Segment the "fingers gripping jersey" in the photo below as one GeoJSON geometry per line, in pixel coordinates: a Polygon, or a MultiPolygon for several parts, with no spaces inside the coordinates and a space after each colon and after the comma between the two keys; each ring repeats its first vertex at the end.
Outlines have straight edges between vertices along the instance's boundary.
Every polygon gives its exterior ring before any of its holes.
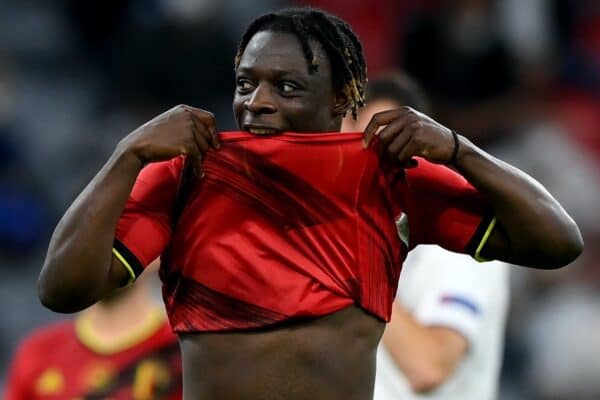
{"type": "MultiPolygon", "coordinates": [[[[462,196],[472,200],[466,204],[473,209],[455,212],[430,210],[420,213],[411,210],[429,205],[418,195],[420,178],[415,180],[416,192],[411,191],[410,177],[401,170],[386,166],[372,149],[361,149],[362,134],[298,134],[290,133],[261,137],[242,132],[221,133],[222,150],[208,152],[203,163],[204,176],[195,180],[173,230],[172,212],[183,163],[183,158],[149,165],[141,172],[117,228],[115,250],[136,274],[164,251],[161,272],[164,299],[172,326],[178,332],[238,330],[267,326],[294,319],[322,316],[356,303],[380,318],[388,321],[402,262],[407,250],[396,234],[395,218],[401,213],[414,214],[416,220],[443,232],[427,235],[427,228],[410,229],[414,239],[435,240],[454,250],[464,251],[481,220],[480,195],[461,178],[450,184],[455,205],[462,196]],[[444,233],[446,220],[463,215],[466,222],[454,225],[444,233]],[[424,221],[424,215],[431,215],[431,221],[424,221]]],[[[431,200],[437,208],[441,198],[431,200]]],[[[444,168],[453,177],[457,175],[444,168]]]]}

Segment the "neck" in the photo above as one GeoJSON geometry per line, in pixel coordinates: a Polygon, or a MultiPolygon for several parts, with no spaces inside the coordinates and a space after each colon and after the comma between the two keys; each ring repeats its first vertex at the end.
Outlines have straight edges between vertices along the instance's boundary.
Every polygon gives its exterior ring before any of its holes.
{"type": "Polygon", "coordinates": [[[132,286],[113,297],[97,304],[82,313],[76,321],[77,334],[82,342],[94,350],[101,353],[112,353],[127,347],[131,342],[140,341],[152,334],[161,326],[164,319],[164,314],[152,297],[147,287],[142,284],[138,287],[132,286]]]}

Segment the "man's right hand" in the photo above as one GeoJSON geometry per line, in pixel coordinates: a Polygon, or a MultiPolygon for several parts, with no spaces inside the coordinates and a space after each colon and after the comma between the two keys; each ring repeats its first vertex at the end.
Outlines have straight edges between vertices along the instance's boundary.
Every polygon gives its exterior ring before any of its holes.
{"type": "Polygon", "coordinates": [[[178,105],[152,119],[136,129],[122,140],[119,146],[135,155],[143,165],[148,163],[168,160],[181,155],[189,156],[196,160],[195,165],[199,166],[204,155],[210,148],[219,149],[220,145],[217,135],[216,122],[213,114],[204,110],[185,105],[178,105]]]}

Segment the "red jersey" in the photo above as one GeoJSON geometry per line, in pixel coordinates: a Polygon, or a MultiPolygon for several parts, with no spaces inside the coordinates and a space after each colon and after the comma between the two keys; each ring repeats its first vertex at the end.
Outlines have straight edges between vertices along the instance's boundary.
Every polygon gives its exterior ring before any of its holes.
{"type": "Polygon", "coordinates": [[[176,337],[160,311],[153,318],[138,328],[123,342],[107,347],[96,339],[85,318],[74,321],[64,321],[38,330],[21,344],[11,365],[4,400],[126,400],[137,399],[142,400],[157,399],[174,400],[182,398],[181,372],[181,358],[176,337]]]}
{"type": "Polygon", "coordinates": [[[292,320],[327,315],[355,303],[383,320],[389,320],[402,262],[409,248],[421,243],[437,243],[451,250],[465,252],[483,218],[487,205],[485,199],[463,178],[449,169],[420,160],[420,167],[405,171],[381,160],[373,148],[362,149],[362,133],[281,134],[273,136],[258,136],[243,132],[220,133],[221,150],[208,152],[203,163],[204,177],[195,181],[174,227],[173,207],[182,173],[183,158],[148,165],[140,174],[117,227],[114,253],[136,274],[163,252],[162,276],[163,294],[171,324],[176,332],[218,331],[258,328],[292,320]],[[408,216],[411,240],[404,245],[399,239],[394,221],[403,213],[408,216]]]}

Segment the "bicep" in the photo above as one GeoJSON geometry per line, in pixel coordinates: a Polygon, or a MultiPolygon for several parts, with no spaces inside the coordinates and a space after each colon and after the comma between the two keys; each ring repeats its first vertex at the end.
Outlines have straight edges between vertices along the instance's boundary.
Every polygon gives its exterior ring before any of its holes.
{"type": "Polygon", "coordinates": [[[124,287],[130,284],[135,280],[136,276],[130,272],[130,271],[126,266],[113,252],[110,263],[111,262],[106,280],[99,296],[100,299],[104,298],[116,290],[124,287]]]}
{"type": "Polygon", "coordinates": [[[105,296],[109,294],[113,291],[127,286],[134,283],[139,274],[134,271],[126,260],[121,257],[117,251],[113,251],[113,253],[109,270],[107,285],[105,289],[105,296]]]}
{"type": "Polygon", "coordinates": [[[111,263],[109,271],[108,284],[108,289],[112,291],[113,290],[123,287],[134,281],[136,277],[130,269],[113,253],[111,260],[111,263]]]}
{"type": "Polygon", "coordinates": [[[511,243],[505,230],[497,220],[489,236],[479,251],[479,254],[475,254],[480,261],[491,260],[498,260],[514,264],[519,262],[511,249],[511,243]]]}

